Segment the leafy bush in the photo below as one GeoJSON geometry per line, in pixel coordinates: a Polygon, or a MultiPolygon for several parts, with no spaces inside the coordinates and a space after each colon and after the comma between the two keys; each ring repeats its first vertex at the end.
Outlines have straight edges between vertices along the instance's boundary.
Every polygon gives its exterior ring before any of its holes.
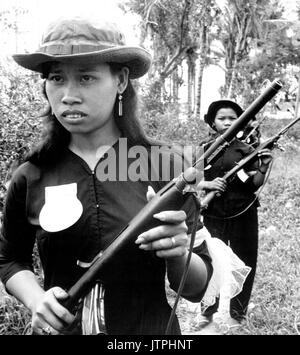
{"type": "Polygon", "coordinates": [[[39,136],[41,129],[41,119],[38,117],[45,102],[41,94],[41,80],[37,74],[33,74],[28,71],[21,68],[8,59],[3,59],[0,63],[0,113],[1,117],[0,130],[0,213],[3,205],[3,199],[6,191],[7,185],[13,171],[23,159],[25,155],[39,136]]]}
{"type": "MultiPolygon", "coordinates": [[[[293,119],[267,119],[262,123],[261,127],[261,131],[264,136],[269,137],[274,135],[280,131],[283,128],[289,124],[292,120],[293,119]]],[[[293,141],[300,141],[300,121],[298,121],[294,126],[289,129],[282,140],[286,140],[290,139],[293,141]]]]}
{"type": "Polygon", "coordinates": [[[195,145],[199,145],[200,141],[207,137],[208,131],[207,125],[203,121],[198,119],[194,116],[187,118],[187,114],[184,112],[179,112],[178,106],[174,104],[171,104],[166,107],[164,113],[154,110],[143,113],[142,118],[142,122],[147,134],[153,138],[175,144],[195,145]]]}

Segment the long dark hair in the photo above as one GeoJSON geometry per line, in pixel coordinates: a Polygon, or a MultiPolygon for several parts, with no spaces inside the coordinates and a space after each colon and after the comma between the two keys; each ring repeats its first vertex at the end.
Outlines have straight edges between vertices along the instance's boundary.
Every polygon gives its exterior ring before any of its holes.
{"type": "MultiPolygon", "coordinates": [[[[52,112],[49,105],[45,112],[41,117],[44,117],[42,139],[40,143],[30,151],[25,160],[33,163],[37,165],[41,165],[55,163],[61,155],[62,151],[66,149],[69,145],[71,137],[70,133],[63,127],[52,112]]],[[[126,90],[122,93],[123,99],[123,113],[121,118],[118,113],[118,100],[115,101],[113,113],[116,124],[121,132],[122,136],[127,138],[130,145],[141,145],[148,148],[152,145],[162,144],[147,137],[138,117],[138,100],[136,92],[130,80],[129,80],[126,90]]],[[[122,64],[112,63],[108,63],[113,74],[117,73],[122,68],[122,64]]],[[[45,65],[43,73],[43,78],[47,79],[51,63],[45,65]]],[[[43,94],[47,100],[48,100],[45,88],[45,81],[43,87],[43,94]]]]}

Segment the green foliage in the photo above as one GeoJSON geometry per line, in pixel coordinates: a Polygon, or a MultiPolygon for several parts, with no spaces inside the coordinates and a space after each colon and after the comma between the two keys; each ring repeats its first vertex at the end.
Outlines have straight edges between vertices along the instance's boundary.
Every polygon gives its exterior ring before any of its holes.
{"type": "MultiPolygon", "coordinates": [[[[17,300],[6,292],[2,283],[0,281],[0,335],[24,335],[31,334],[31,316],[29,310],[26,309],[24,305],[17,300]]],[[[40,262],[40,259],[38,255],[37,245],[35,243],[33,254],[33,263],[34,271],[37,277],[38,281],[42,288],[44,275],[40,262]]]]}
{"type": "Polygon", "coordinates": [[[172,0],[145,0],[141,1],[131,0],[126,2],[125,8],[141,16],[141,43],[143,46],[146,39],[150,39],[153,52],[153,61],[152,68],[150,72],[151,81],[149,87],[149,96],[155,101],[163,102],[168,99],[167,88],[166,78],[170,78],[172,83],[170,84],[173,88],[173,101],[177,102],[178,98],[178,88],[182,83],[182,79],[177,74],[185,61],[187,61],[190,72],[194,74],[189,76],[189,94],[191,91],[191,86],[195,72],[195,62],[199,55],[199,51],[201,44],[201,39],[203,26],[212,21],[213,15],[209,14],[215,6],[215,0],[183,0],[177,1],[176,6],[172,0]]]}
{"type": "Polygon", "coordinates": [[[34,142],[38,139],[41,128],[41,120],[38,116],[45,103],[42,97],[41,92],[38,88],[40,79],[38,75],[33,74],[18,67],[11,61],[11,60],[7,59],[0,62],[0,113],[1,117],[0,126],[0,211],[3,204],[3,196],[6,190],[6,184],[9,180],[12,172],[22,160],[34,142]]]}
{"type": "Polygon", "coordinates": [[[10,10],[8,9],[4,10],[0,12],[0,29],[3,30],[7,30],[14,31],[14,32],[18,31],[18,27],[17,19],[18,17],[22,17],[29,12],[25,9],[21,7],[19,7],[13,6],[10,10]]]}
{"type": "Polygon", "coordinates": [[[194,116],[188,118],[186,111],[180,112],[179,105],[171,104],[165,107],[165,111],[163,113],[153,110],[150,112],[146,110],[142,117],[142,122],[146,132],[150,137],[173,144],[193,145],[197,146],[203,139],[207,137],[208,131],[207,125],[205,123],[194,116]]]}
{"type": "Polygon", "coordinates": [[[246,105],[252,102],[259,93],[263,83],[267,80],[271,81],[276,78],[281,79],[285,84],[284,91],[288,92],[291,84],[288,74],[292,65],[298,65],[300,58],[300,47],[296,48],[293,44],[292,38],[288,38],[286,32],[286,26],[281,26],[274,24],[268,24],[264,40],[261,40],[252,57],[246,57],[238,63],[237,70],[237,74],[233,97],[236,99],[241,98],[244,100],[246,105]]]}
{"type": "MultiPolygon", "coordinates": [[[[295,151],[292,149],[297,147],[297,143],[299,143],[300,141],[300,122],[298,121],[294,126],[290,128],[286,134],[280,139],[279,143],[283,145],[284,147],[288,147],[292,156],[295,154],[295,151]]],[[[285,119],[267,119],[262,123],[261,127],[261,131],[262,135],[268,137],[274,135],[279,132],[282,128],[289,124],[292,120],[292,119],[287,120],[285,119]]]]}

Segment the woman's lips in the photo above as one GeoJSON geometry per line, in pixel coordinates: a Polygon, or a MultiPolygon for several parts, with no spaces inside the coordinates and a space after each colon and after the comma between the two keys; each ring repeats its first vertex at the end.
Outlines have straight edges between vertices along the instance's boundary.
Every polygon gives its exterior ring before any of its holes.
{"type": "Polygon", "coordinates": [[[63,115],[64,117],[69,118],[75,118],[75,119],[83,117],[83,115],[77,114],[66,114],[68,115],[63,115]]]}
{"type": "Polygon", "coordinates": [[[87,115],[83,112],[79,111],[64,111],[62,114],[62,116],[65,121],[72,122],[79,122],[83,120],[87,115]]]}
{"type": "Polygon", "coordinates": [[[72,118],[80,118],[85,116],[87,115],[83,112],[79,111],[71,111],[67,110],[69,111],[64,111],[62,114],[63,117],[72,118]]]}

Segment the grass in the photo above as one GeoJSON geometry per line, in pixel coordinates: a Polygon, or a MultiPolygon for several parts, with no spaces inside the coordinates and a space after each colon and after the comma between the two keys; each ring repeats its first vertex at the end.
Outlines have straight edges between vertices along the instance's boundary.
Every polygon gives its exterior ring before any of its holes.
{"type": "Polygon", "coordinates": [[[300,238],[300,168],[299,163],[300,148],[289,142],[284,153],[279,154],[275,161],[270,177],[261,196],[261,206],[259,210],[260,230],[260,241],[257,274],[252,297],[253,309],[249,312],[246,324],[242,332],[248,334],[258,334],[273,335],[300,334],[300,267],[300,238]]]}
{"type": "MultiPolygon", "coordinates": [[[[260,196],[261,207],[259,208],[260,234],[259,253],[256,277],[248,315],[241,328],[227,334],[246,335],[293,335],[300,334],[300,253],[300,167],[299,163],[300,151],[300,142],[292,138],[284,140],[284,152],[276,150],[274,154],[275,159],[270,176],[260,196]]],[[[9,296],[0,287],[0,334],[24,334],[30,318],[28,312],[13,298],[9,296]]],[[[197,331],[197,314],[187,309],[185,301],[183,300],[179,303],[178,312],[183,333],[192,333],[197,331]]]]}
{"type": "Polygon", "coordinates": [[[22,305],[14,298],[6,294],[2,288],[0,291],[0,335],[20,335],[25,334],[26,330],[30,323],[30,316],[28,312],[23,305],[22,305]]]}

